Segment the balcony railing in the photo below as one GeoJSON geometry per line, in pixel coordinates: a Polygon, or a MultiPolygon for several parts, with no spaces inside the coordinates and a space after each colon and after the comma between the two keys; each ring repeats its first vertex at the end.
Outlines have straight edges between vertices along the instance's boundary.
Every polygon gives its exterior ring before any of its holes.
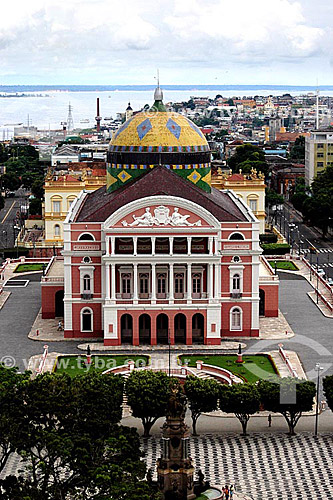
{"type": "Polygon", "coordinates": [[[81,295],[81,299],[84,300],[89,300],[93,299],[93,294],[91,293],[82,293],[81,295]]]}
{"type": "Polygon", "coordinates": [[[120,299],[127,300],[133,299],[133,294],[131,293],[116,293],[116,299],[120,299]]]}
{"type": "Polygon", "coordinates": [[[238,291],[232,291],[230,294],[231,298],[238,299],[240,299],[242,297],[242,293],[238,291]]]}

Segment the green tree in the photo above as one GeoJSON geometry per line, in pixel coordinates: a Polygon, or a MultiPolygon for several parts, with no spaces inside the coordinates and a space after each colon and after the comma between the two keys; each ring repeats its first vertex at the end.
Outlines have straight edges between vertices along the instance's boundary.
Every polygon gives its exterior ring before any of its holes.
{"type": "Polygon", "coordinates": [[[245,173],[249,173],[253,167],[254,168],[265,173],[266,175],[268,171],[268,165],[265,159],[265,154],[263,150],[257,146],[250,144],[244,144],[237,147],[235,153],[227,161],[229,167],[235,172],[239,171],[240,168],[245,173]]]}
{"type": "Polygon", "coordinates": [[[323,382],[324,395],[325,395],[327,402],[328,405],[331,410],[333,409],[333,375],[328,376],[324,377],[323,382]]]}
{"type": "Polygon", "coordinates": [[[9,369],[0,364],[0,473],[4,468],[10,455],[15,449],[13,443],[13,439],[20,430],[20,420],[18,416],[20,413],[19,408],[24,403],[17,396],[20,385],[29,377],[29,373],[23,374],[19,374],[16,368],[9,369]]]}
{"type": "Polygon", "coordinates": [[[198,419],[203,412],[207,412],[208,413],[216,410],[218,406],[219,385],[215,380],[203,379],[193,376],[187,376],[185,384],[185,394],[187,398],[191,412],[192,421],[193,435],[197,436],[196,427],[198,419]]]}
{"type": "Polygon", "coordinates": [[[245,383],[243,384],[237,384],[230,386],[224,385],[220,387],[220,408],[223,412],[230,413],[234,413],[237,418],[240,422],[242,427],[243,433],[242,435],[245,436],[249,419],[254,414],[260,410],[260,394],[255,384],[245,383]]]}
{"type": "Polygon", "coordinates": [[[305,137],[303,136],[299,136],[295,141],[295,142],[290,151],[290,158],[294,160],[298,160],[304,162],[305,156],[305,137]]]}
{"type": "Polygon", "coordinates": [[[261,380],[258,385],[258,389],[260,393],[260,398],[265,410],[273,412],[281,413],[284,417],[288,425],[290,435],[294,435],[296,426],[303,413],[311,410],[313,406],[316,389],[315,384],[311,381],[301,380],[288,377],[280,379],[276,382],[261,380]]]}
{"type": "Polygon", "coordinates": [[[12,173],[7,173],[2,176],[2,184],[4,189],[8,189],[10,191],[15,191],[19,188],[21,184],[20,180],[18,176],[12,173]]]}
{"type": "Polygon", "coordinates": [[[31,192],[36,198],[41,199],[43,198],[44,194],[44,186],[43,188],[44,183],[44,179],[40,177],[37,178],[36,177],[31,186],[31,192]]]}
{"type": "Polygon", "coordinates": [[[312,196],[305,201],[303,207],[303,215],[315,225],[322,229],[323,238],[325,238],[329,227],[332,226],[333,216],[333,165],[327,167],[324,171],[316,176],[311,186],[312,196]]]}
{"type": "Polygon", "coordinates": [[[40,199],[34,198],[29,201],[29,211],[30,215],[42,215],[42,202],[40,199]]]}
{"type": "Polygon", "coordinates": [[[132,410],[134,417],[141,419],[144,429],[144,436],[148,438],[151,429],[157,419],[166,415],[169,396],[169,378],[165,372],[154,372],[150,370],[145,371],[134,371],[127,380],[125,388],[127,396],[128,403],[132,410]]]}

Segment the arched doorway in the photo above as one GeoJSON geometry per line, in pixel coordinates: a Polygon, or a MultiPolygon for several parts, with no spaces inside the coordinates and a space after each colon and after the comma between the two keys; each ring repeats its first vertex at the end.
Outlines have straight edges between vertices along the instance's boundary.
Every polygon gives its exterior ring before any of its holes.
{"type": "Polygon", "coordinates": [[[121,344],[132,344],[133,340],[133,319],[131,315],[129,314],[123,314],[121,318],[121,344]]]}
{"type": "Polygon", "coordinates": [[[259,290],[259,315],[261,316],[265,316],[265,294],[264,290],[260,289],[259,290]]]}
{"type": "Polygon", "coordinates": [[[149,315],[147,314],[141,314],[139,318],[139,344],[151,344],[151,319],[149,315]]]}
{"type": "Polygon", "coordinates": [[[176,344],[186,344],[186,317],[184,314],[180,313],[175,316],[174,321],[175,341],[176,344]]]}
{"type": "Polygon", "coordinates": [[[55,294],[55,317],[63,317],[64,315],[64,301],[63,303],[64,297],[64,290],[58,290],[55,294]]]}
{"type": "Polygon", "coordinates": [[[198,344],[203,344],[204,342],[204,328],[205,320],[203,315],[199,313],[196,313],[192,318],[192,342],[198,344]]]}
{"type": "Polygon", "coordinates": [[[168,344],[168,336],[169,322],[168,317],[167,315],[162,313],[157,316],[156,321],[156,325],[157,343],[160,344],[168,344]]]}

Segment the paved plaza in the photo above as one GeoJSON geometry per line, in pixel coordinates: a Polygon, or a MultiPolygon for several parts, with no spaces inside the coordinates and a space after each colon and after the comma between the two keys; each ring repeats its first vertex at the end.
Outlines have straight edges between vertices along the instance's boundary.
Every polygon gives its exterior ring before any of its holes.
{"type": "MultiPolygon", "coordinates": [[[[212,485],[234,484],[237,491],[248,495],[255,500],[296,499],[328,500],[333,498],[333,472],[332,468],[333,450],[332,444],[333,439],[331,434],[324,434],[315,439],[311,433],[304,433],[291,437],[283,433],[276,434],[256,433],[244,438],[237,434],[218,435],[208,434],[191,438],[190,443],[190,453],[197,469],[201,469],[212,485]]],[[[157,436],[149,439],[142,439],[143,449],[146,454],[148,466],[155,470],[156,461],[160,455],[160,440],[157,436]]]]}

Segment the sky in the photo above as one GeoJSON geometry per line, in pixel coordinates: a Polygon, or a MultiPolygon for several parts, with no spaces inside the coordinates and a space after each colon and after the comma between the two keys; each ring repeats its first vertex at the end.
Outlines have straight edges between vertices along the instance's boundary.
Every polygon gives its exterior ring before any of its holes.
{"type": "Polygon", "coordinates": [[[156,71],[159,67],[162,84],[199,84],[244,85],[248,84],[333,85],[333,0],[80,0],[7,0],[2,8],[0,19],[0,84],[99,84],[103,85],[140,84],[154,84],[156,71]]]}

